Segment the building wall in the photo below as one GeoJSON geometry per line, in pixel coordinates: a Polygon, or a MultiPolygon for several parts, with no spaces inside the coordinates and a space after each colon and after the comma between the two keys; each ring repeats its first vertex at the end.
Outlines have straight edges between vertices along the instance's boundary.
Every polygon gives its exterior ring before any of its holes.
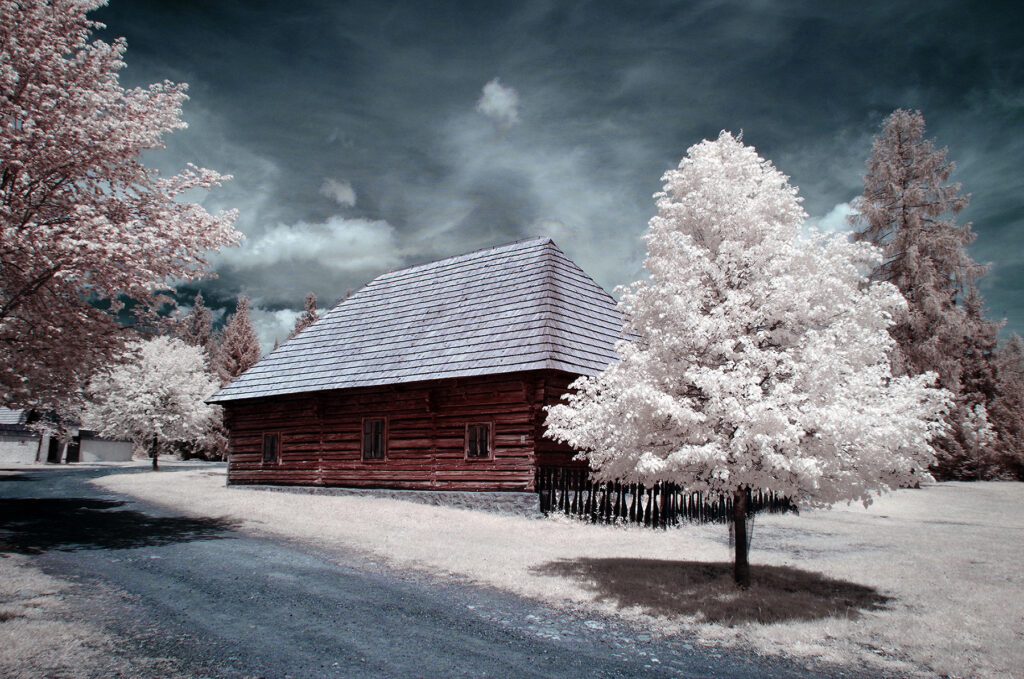
{"type": "Polygon", "coordinates": [[[115,461],[128,461],[132,459],[132,443],[125,441],[115,441],[96,438],[81,437],[80,462],[115,461]]]}
{"type": "MultiPolygon", "coordinates": [[[[587,462],[575,459],[576,452],[567,445],[550,440],[544,436],[546,429],[544,425],[546,414],[542,408],[538,410],[534,422],[534,439],[538,466],[550,466],[587,467],[587,462]]],[[[576,379],[576,375],[553,371],[547,375],[545,380],[539,387],[540,391],[534,398],[545,405],[550,405],[562,402],[562,396],[570,391],[569,385],[576,379]]]]}
{"type": "Polygon", "coordinates": [[[455,379],[277,397],[224,404],[230,433],[229,484],[261,483],[452,490],[532,490],[538,457],[549,463],[565,464],[572,453],[548,442],[538,442],[538,422],[543,422],[543,404],[556,401],[571,377],[552,371],[534,371],[504,375],[455,379]],[[362,460],[362,421],[364,417],[387,417],[387,452],[385,460],[362,460]],[[477,422],[492,423],[492,456],[488,459],[465,459],[465,425],[477,422]],[[266,463],[262,461],[263,434],[280,433],[281,440],[280,460],[266,463]]]}
{"type": "Polygon", "coordinates": [[[0,433],[0,463],[34,463],[39,449],[39,439],[38,435],[0,433]]]}

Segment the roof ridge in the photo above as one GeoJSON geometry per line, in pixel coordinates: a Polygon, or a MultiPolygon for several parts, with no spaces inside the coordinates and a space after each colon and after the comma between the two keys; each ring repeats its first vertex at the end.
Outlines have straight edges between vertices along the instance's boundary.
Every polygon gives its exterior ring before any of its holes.
{"type": "Polygon", "coordinates": [[[380,274],[370,281],[367,285],[381,278],[422,268],[432,267],[453,262],[465,258],[467,259],[487,253],[510,249],[514,246],[524,246],[528,244],[542,245],[549,242],[555,244],[551,237],[536,237],[527,239],[522,239],[458,254],[431,261],[387,271],[380,274]]]}

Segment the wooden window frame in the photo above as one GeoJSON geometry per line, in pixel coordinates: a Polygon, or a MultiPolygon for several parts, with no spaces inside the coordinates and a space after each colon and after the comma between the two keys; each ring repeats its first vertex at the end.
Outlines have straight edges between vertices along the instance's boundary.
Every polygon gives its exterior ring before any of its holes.
{"type": "Polygon", "coordinates": [[[281,463],[281,441],[282,437],[280,432],[263,432],[261,452],[261,465],[276,465],[281,463]],[[267,446],[268,440],[276,440],[276,449],[275,454],[272,459],[267,460],[267,446]]]}
{"type": "Polygon", "coordinates": [[[386,462],[388,459],[388,450],[389,424],[387,416],[368,416],[361,419],[360,434],[360,454],[362,462],[371,462],[375,463],[386,462]],[[366,457],[366,438],[367,434],[366,430],[367,422],[372,421],[382,421],[381,444],[381,453],[380,457],[366,457]]]}
{"type": "Polygon", "coordinates": [[[465,428],[464,451],[464,459],[468,461],[493,460],[495,451],[494,446],[495,429],[493,421],[482,420],[478,421],[467,422],[465,428]],[[483,456],[479,455],[470,456],[470,433],[472,428],[482,426],[487,427],[487,454],[483,456]]]}

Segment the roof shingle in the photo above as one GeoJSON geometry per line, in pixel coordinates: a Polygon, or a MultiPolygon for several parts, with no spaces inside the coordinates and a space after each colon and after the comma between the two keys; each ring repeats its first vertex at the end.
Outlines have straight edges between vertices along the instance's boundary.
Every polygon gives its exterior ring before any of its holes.
{"type": "Polygon", "coordinates": [[[522,241],[380,275],[208,399],[213,403],[268,396],[538,369],[554,369],[593,376],[618,359],[613,346],[620,336],[622,321],[614,300],[549,239],[522,241]]]}

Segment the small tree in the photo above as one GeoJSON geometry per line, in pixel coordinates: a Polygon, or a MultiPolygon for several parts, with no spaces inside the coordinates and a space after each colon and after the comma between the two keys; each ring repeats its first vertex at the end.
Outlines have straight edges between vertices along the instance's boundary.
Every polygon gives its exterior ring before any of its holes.
{"type": "MultiPolygon", "coordinates": [[[[174,327],[174,335],[189,345],[201,348],[206,358],[207,371],[214,380],[220,381],[215,366],[215,358],[219,344],[218,336],[212,329],[212,314],[206,306],[201,292],[197,292],[192,308],[188,314],[178,320],[174,327]]],[[[219,417],[217,423],[202,437],[192,440],[180,442],[179,451],[184,458],[199,457],[206,459],[225,459],[227,451],[227,433],[219,417]]]]}
{"type": "Polygon", "coordinates": [[[117,321],[121,295],[134,299],[136,313],[155,308],[161,300],[153,291],[173,281],[204,276],[206,251],[238,242],[240,235],[232,226],[234,212],[212,215],[185,197],[216,186],[228,177],[190,165],[180,173],[166,178],[141,164],[142,153],[163,147],[163,136],[186,126],[180,119],[186,85],[165,82],[125,91],[118,82],[126,45],[122,38],[109,43],[90,39],[92,30],[103,26],[87,19],[86,13],[104,4],[101,0],[0,0],[0,365],[0,404],[63,411],[93,373],[118,355],[126,338],[117,321]],[[107,300],[106,309],[92,302],[107,300]]]}
{"type": "Polygon", "coordinates": [[[203,297],[201,292],[197,292],[192,308],[188,314],[178,320],[174,327],[175,336],[190,345],[200,347],[209,352],[212,341],[212,316],[210,310],[205,306],[203,297]]]}
{"type": "Polygon", "coordinates": [[[887,331],[894,315],[905,303],[890,283],[869,284],[858,268],[879,260],[875,247],[820,235],[799,236],[805,215],[786,177],[725,131],[715,142],[705,141],[690,148],[678,169],[666,172],[664,191],[656,195],[658,210],[645,237],[649,277],[624,289],[620,304],[628,340],[617,344],[621,360],[596,377],[579,378],[566,402],[548,409],[547,435],[583,452],[598,479],[652,484],[663,480],[734,499],[735,580],[742,588],[750,585],[745,524],[748,492],[773,491],[804,505],[828,505],[841,500],[870,502],[872,495],[926,478],[933,455],[928,443],[939,429],[945,393],[929,386],[935,376],[892,377],[888,361],[893,342],[887,331]]]}
{"type": "Polygon", "coordinates": [[[955,401],[947,419],[951,427],[950,433],[937,441],[938,453],[934,473],[941,478],[987,479],[1001,474],[1001,466],[996,429],[1005,427],[998,409],[990,411],[998,397],[999,386],[996,366],[997,334],[1001,324],[985,319],[982,297],[974,284],[969,284],[960,302],[965,324],[958,352],[959,376],[955,401]]]}
{"type": "Polygon", "coordinates": [[[996,443],[1000,456],[1000,468],[1019,480],[1024,480],[1024,342],[1020,335],[1013,334],[998,349],[995,360],[998,384],[996,397],[991,407],[992,419],[1001,424],[996,430],[997,439],[996,443]]]}
{"type": "Polygon", "coordinates": [[[247,297],[243,295],[238,298],[236,311],[228,321],[224,328],[222,337],[216,352],[216,361],[217,372],[222,384],[226,384],[247,370],[258,361],[261,355],[259,341],[252,324],[249,312],[249,302],[247,297]]]}
{"type": "Polygon", "coordinates": [[[201,443],[216,432],[221,418],[221,408],[204,402],[219,386],[217,380],[207,372],[205,351],[174,338],[160,336],[149,340],[130,342],[125,362],[95,376],[91,382],[84,420],[105,436],[129,439],[152,458],[153,469],[157,471],[159,455],[185,443],[201,443]]]}
{"type": "Polygon", "coordinates": [[[986,269],[972,260],[965,248],[976,238],[969,224],[956,224],[955,217],[968,203],[969,197],[960,193],[961,185],[948,182],[955,165],[946,159],[947,149],[936,149],[934,143],[925,137],[925,122],[921,112],[898,110],[886,118],[873,146],[864,178],[864,194],[853,203],[857,213],[851,219],[857,238],[881,247],[885,257],[875,268],[871,277],[894,284],[907,300],[908,307],[890,330],[900,349],[894,356],[894,368],[898,373],[921,374],[932,370],[938,374],[940,384],[954,394],[955,404],[948,414],[948,434],[937,441],[939,452],[936,473],[945,478],[976,476],[977,440],[970,434],[977,418],[977,406],[987,409],[994,394],[979,384],[992,358],[998,325],[986,320],[981,313],[983,302],[974,284],[986,269]]]}
{"type": "Polygon", "coordinates": [[[312,291],[307,294],[304,304],[305,308],[303,313],[297,318],[294,328],[288,336],[288,340],[297,335],[303,330],[314,323],[320,318],[317,309],[317,298],[312,291]]]}

